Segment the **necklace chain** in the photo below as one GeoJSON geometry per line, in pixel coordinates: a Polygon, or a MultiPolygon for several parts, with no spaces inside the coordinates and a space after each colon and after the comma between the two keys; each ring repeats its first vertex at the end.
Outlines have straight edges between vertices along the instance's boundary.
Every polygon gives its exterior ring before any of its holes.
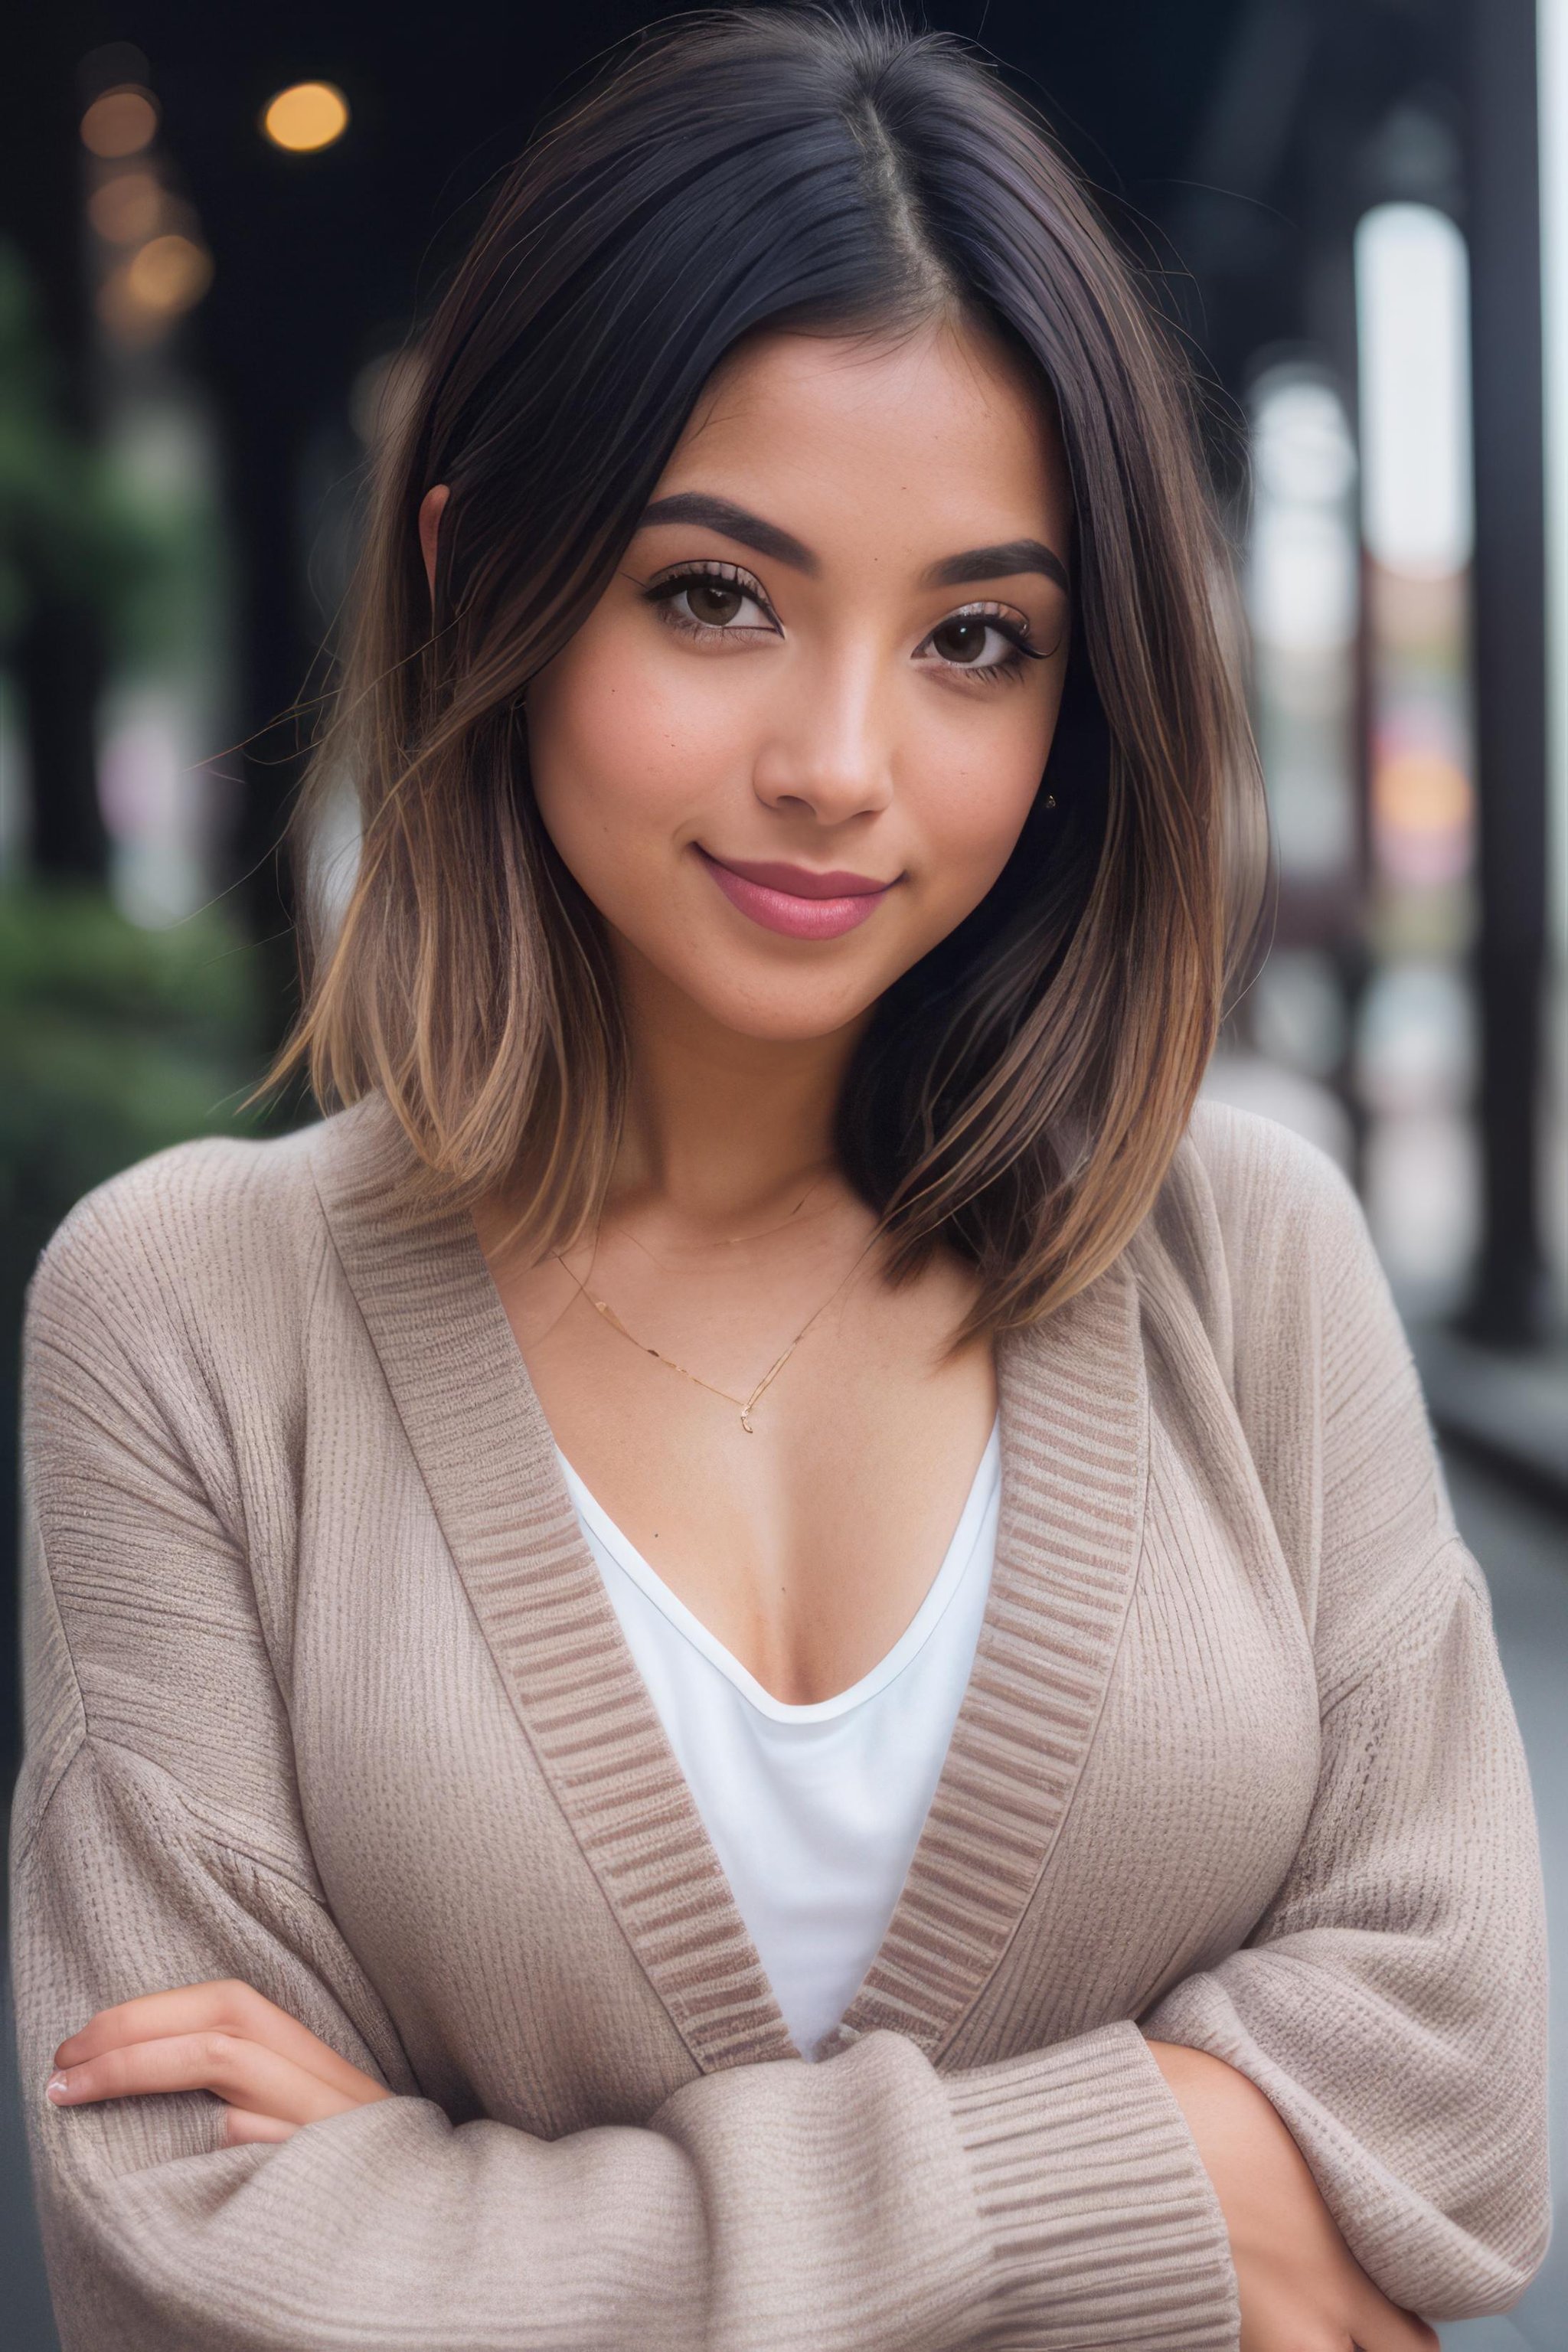
{"type": "MultiPolygon", "coordinates": [[[[616,1330],[642,1352],[739,1409],[742,1430],[746,1433],[755,1433],[750,1414],[816,1321],[842,1292],[878,1237],[875,1231],[842,1278],[743,1400],[721,1389],[632,1334],[606,1301],[594,1296],[557,1251],[554,1255],[589,1303],[616,1330]]],[[[594,1248],[596,1255],[599,1227],[595,1224],[594,1248]]]]}

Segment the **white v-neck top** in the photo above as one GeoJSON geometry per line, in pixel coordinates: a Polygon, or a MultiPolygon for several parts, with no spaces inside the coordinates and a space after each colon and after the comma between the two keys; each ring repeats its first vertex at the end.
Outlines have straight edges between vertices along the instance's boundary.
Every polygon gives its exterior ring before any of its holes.
{"type": "Polygon", "coordinates": [[[878,1664],[849,1688],[816,1704],[787,1705],[768,1693],[668,1586],[608,1516],[557,1447],[562,1471],[628,1644],[651,1696],[797,2048],[806,2058],[843,2014],[880,1946],[931,1806],[974,1657],[994,1564],[1000,1501],[1000,1422],[994,1424],[942,1565],[909,1626],[878,1664]]]}

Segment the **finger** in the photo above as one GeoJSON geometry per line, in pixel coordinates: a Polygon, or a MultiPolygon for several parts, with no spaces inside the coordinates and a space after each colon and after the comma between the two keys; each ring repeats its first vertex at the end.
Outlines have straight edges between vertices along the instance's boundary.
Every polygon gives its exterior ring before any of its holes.
{"type": "Polygon", "coordinates": [[[218,1979],[141,1996],[99,2011],[83,2028],[62,2042],[54,2053],[54,2065],[66,2069],[121,2044],[202,2032],[224,2032],[264,2045],[359,2103],[384,2092],[384,2087],[330,2048],[295,2019],[241,1979],[218,1979]]]}
{"type": "Polygon", "coordinates": [[[204,2088],[245,2109],[298,2126],[362,2104],[265,2046],[225,2032],[203,2032],[119,2045],[58,2073],[47,2089],[56,2105],[81,2105],[103,2099],[204,2088]]]}
{"type": "Polygon", "coordinates": [[[229,2105],[226,2110],[226,2145],[230,2146],[282,2141],[291,2137],[300,2126],[229,2105]]]}

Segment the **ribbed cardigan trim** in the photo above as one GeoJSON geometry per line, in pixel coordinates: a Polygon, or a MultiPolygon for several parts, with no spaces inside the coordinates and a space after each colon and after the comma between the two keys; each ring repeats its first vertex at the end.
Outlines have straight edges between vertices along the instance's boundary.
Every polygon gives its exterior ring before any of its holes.
{"type": "Polygon", "coordinates": [[[993,2289],[980,2342],[1093,2347],[1135,2339],[1151,2352],[1234,2352],[1240,2323],[1237,2284],[1224,2216],[1179,2106],[1135,2023],[1121,2021],[1037,2053],[1032,2060],[978,2068],[947,2084],[948,2103],[967,2154],[993,2252],[993,2289]]]}
{"type": "MultiPolygon", "coordinates": [[[[377,1097],[321,1127],[311,1156],[323,1212],[450,1552],[520,1723],[608,1905],[696,2063],[705,2072],[798,2054],[583,1534],[544,1415],[467,1211],[408,1202],[412,1145],[377,1097]]],[[[882,1947],[822,2055],[889,2027],[937,2059],[1000,1961],[1045,1868],[1092,1740],[1137,1573],[1147,1480],[1149,1408],[1133,1276],[1120,1259],[1041,1327],[1002,1335],[996,1347],[1002,1457],[997,1559],[976,1656],[937,1790],[882,1947]]]]}

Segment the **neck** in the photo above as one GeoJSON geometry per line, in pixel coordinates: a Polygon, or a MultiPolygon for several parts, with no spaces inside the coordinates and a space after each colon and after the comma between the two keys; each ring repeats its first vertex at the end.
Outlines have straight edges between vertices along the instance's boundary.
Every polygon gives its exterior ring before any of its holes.
{"type": "Polygon", "coordinates": [[[641,958],[629,952],[620,959],[622,998],[628,1032],[631,1073],[625,1129],[605,1208],[658,1202],[683,1221],[703,1229],[751,1220],[832,1165],[837,1106],[849,1061],[871,1015],[869,1009],[841,1029],[806,1039],[767,1039],[742,1034],[717,1021],[641,958]]]}

